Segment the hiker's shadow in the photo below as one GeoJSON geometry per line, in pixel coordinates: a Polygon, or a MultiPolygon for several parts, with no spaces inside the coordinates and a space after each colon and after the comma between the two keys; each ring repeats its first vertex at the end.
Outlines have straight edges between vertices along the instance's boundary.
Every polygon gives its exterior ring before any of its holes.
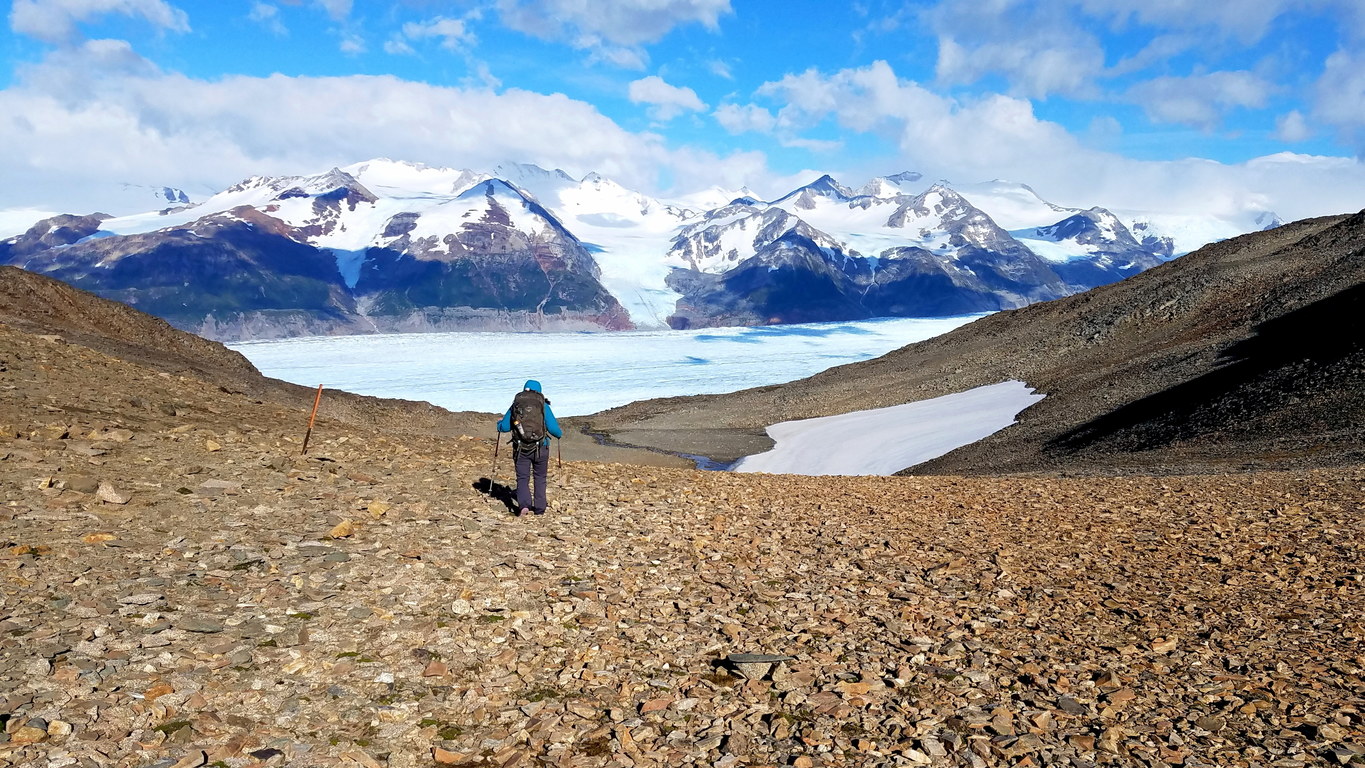
{"type": "Polygon", "coordinates": [[[472,485],[477,491],[486,495],[495,500],[502,502],[510,513],[514,514],[518,511],[515,488],[501,483],[496,482],[486,477],[482,477],[472,485]]]}

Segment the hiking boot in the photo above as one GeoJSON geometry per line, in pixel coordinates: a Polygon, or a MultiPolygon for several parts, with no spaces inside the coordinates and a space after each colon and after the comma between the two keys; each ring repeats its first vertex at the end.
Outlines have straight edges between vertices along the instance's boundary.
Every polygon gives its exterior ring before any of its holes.
{"type": "Polygon", "coordinates": [[[522,508],[516,513],[518,517],[524,517],[531,511],[527,508],[522,508]]]}
{"type": "Polygon", "coordinates": [[[538,510],[534,510],[534,514],[537,515],[541,515],[545,514],[546,510],[544,509],[536,509],[538,510]]]}

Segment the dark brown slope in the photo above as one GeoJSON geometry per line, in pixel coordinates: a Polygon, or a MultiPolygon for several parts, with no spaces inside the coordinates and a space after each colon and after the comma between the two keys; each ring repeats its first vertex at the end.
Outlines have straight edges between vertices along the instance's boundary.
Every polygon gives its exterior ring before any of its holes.
{"type": "MultiPolygon", "coordinates": [[[[120,303],[107,300],[57,280],[13,267],[0,266],[0,323],[25,333],[50,336],[165,373],[201,381],[227,392],[243,394],[253,399],[294,407],[311,408],[316,390],[263,376],[243,355],[218,343],[175,328],[167,322],[120,303]]],[[[320,405],[319,416],[389,433],[411,436],[414,441],[429,435],[457,435],[492,436],[493,417],[487,413],[451,412],[425,402],[369,397],[327,388],[320,405]]],[[[600,446],[590,437],[574,434],[564,441],[563,453],[570,458],[681,466],[687,462],[664,454],[600,446]]]]}
{"type": "Polygon", "coordinates": [[[836,368],[797,382],[725,395],[638,402],[591,417],[591,425],[620,441],[729,459],[766,447],[762,429],[772,423],[906,403],[1012,379],[1022,381],[1048,396],[1022,414],[1017,425],[914,470],[943,473],[1189,471],[1248,466],[1310,466],[1348,463],[1365,458],[1365,387],[1362,383],[1361,285],[1365,285],[1365,214],[1307,220],[1216,244],[1116,284],[1071,297],[989,316],[948,334],[898,350],[875,360],[836,368]]]}

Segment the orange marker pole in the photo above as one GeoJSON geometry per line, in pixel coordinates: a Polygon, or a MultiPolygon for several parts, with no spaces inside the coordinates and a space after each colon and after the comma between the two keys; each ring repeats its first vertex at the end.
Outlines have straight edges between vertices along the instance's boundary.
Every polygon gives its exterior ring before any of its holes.
{"type": "Polygon", "coordinates": [[[321,383],[318,387],[304,440],[301,452],[301,455],[306,455],[309,439],[310,439],[323,390],[321,383]]]}

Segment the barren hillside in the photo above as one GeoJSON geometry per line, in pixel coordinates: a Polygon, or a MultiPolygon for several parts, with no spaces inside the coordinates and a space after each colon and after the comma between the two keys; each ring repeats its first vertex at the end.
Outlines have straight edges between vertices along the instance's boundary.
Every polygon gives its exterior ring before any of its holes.
{"type": "Polygon", "coordinates": [[[308,456],[298,455],[306,408],[224,389],[197,372],[163,370],[1,324],[0,347],[0,766],[503,766],[653,766],[1338,765],[1365,758],[1365,658],[1361,657],[1365,473],[1359,466],[1298,472],[1153,478],[794,478],[573,462],[552,470],[551,513],[521,520],[476,488],[492,469],[487,438],[398,436],[361,420],[321,418],[308,456]],[[772,665],[738,666],[727,658],[743,652],[791,657],[772,665]]]}

